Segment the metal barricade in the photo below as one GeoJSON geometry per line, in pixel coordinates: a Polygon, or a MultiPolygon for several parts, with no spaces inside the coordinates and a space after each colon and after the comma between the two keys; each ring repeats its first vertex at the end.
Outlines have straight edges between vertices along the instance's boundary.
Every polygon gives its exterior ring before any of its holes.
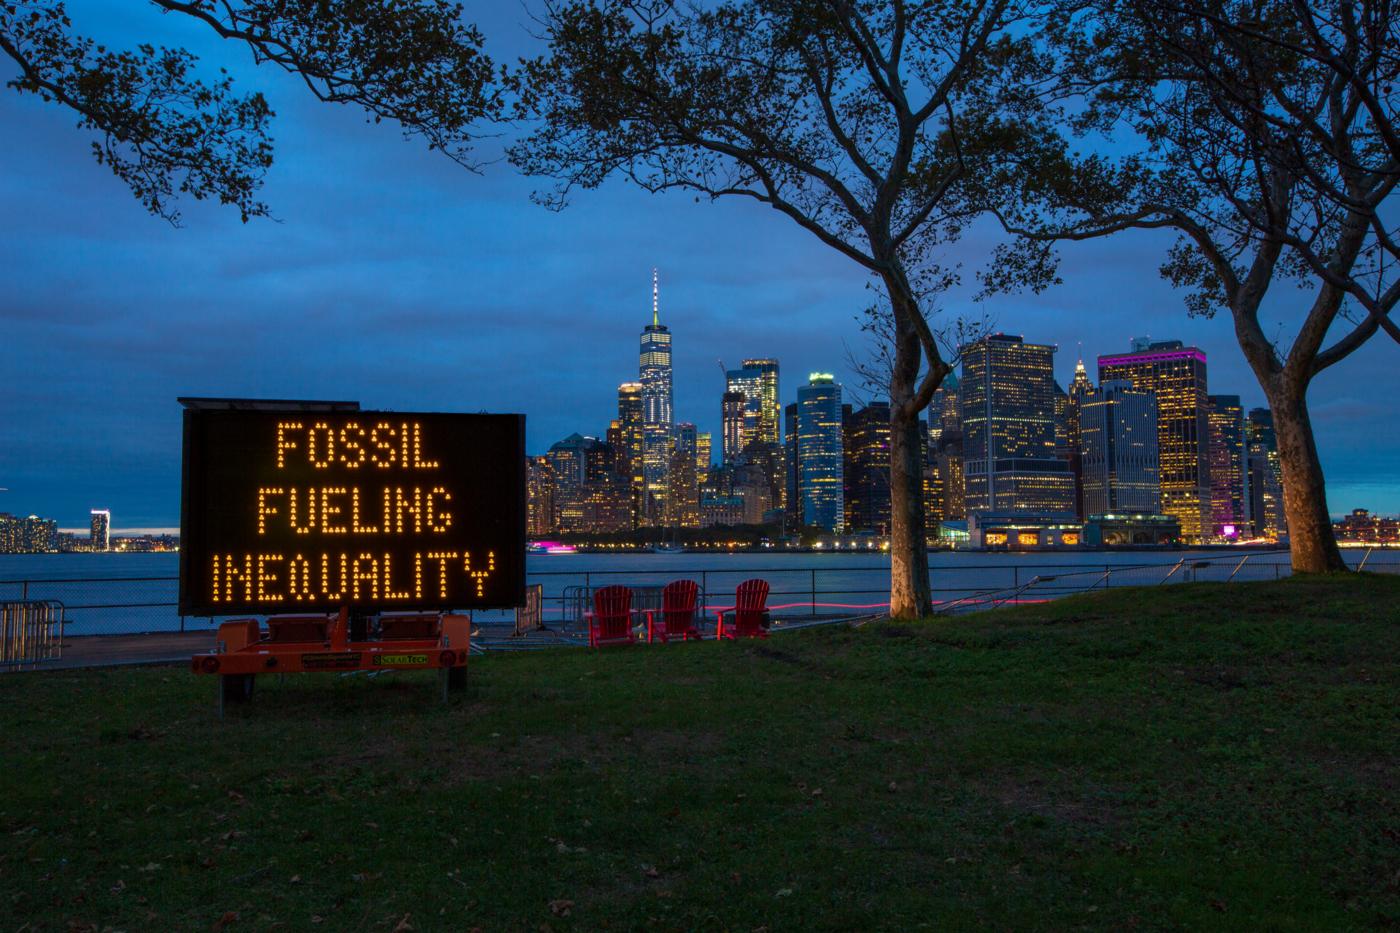
{"type": "Polygon", "coordinates": [[[531,584],[526,586],[525,597],[525,604],[515,610],[515,621],[513,635],[520,636],[532,631],[543,629],[543,584],[531,584]]]}
{"type": "Polygon", "coordinates": [[[0,667],[12,667],[39,663],[61,657],[64,606],[61,602],[37,600],[0,601],[0,667]]]}
{"type": "MultiPolygon", "coordinates": [[[[562,600],[563,606],[563,622],[565,629],[586,629],[585,614],[592,611],[593,607],[592,603],[594,591],[605,585],[615,585],[608,583],[565,587],[562,600]]],[[[660,610],[662,606],[662,595],[663,585],[643,585],[625,584],[632,590],[631,610],[641,613],[647,610],[660,610]]]]}

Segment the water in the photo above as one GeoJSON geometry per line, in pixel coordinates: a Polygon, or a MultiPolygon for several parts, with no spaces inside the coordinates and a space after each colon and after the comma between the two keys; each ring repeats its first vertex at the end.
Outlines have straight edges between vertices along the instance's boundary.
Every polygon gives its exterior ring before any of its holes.
{"type": "MultiPolygon", "coordinates": [[[[684,575],[702,584],[706,609],[730,605],[738,582],[756,576],[770,580],[770,604],[784,614],[810,613],[808,603],[824,604],[818,612],[880,606],[888,597],[888,559],[879,553],[758,553],[722,554],[615,554],[529,555],[527,563],[529,582],[544,585],[545,620],[559,620],[566,609],[562,598],[581,587],[620,583],[640,587],[656,587],[684,575]]],[[[1241,566],[1244,550],[1145,552],[935,552],[930,559],[935,601],[974,601],[982,594],[1025,586],[1037,577],[1047,578],[1025,589],[1024,598],[1047,598],[1092,587],[1158,583],[1169,579],[1271,579],[1288,574],[1287,552],[1256,552],[1241,566]]],[[[60,555],[0,555],[0,599],[57,599],[65,604],[69,635],[207,629],[219,620],[178,616],[177,607],[177,554],[64,554],[60,555]]],[[[1376,552],[1367,569],[1398,571],[1399,554],[1376,552]]],[[[478,618],[487,622],[508,618],[510,613],[480,614],[478,618]]],[[[1353,567],[1363,558],[1365,551],[1345,551],[1353,567]]]]}

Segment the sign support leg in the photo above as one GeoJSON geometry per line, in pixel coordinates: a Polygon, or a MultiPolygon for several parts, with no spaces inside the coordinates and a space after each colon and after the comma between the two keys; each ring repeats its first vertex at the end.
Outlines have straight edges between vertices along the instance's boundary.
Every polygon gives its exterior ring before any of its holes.
{"type": "Polygon", "coordinates": [[[347,651],[349,643],[349,607],[344,605],[340,609],[331,633],[331,651],[347,651]]]}

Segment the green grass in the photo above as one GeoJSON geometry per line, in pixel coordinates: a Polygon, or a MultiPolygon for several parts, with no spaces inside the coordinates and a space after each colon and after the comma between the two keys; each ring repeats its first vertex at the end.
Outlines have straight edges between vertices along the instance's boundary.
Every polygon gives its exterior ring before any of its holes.
{"type": "Polygon", "coordinates": [[[789,633],[766,642],[500,655],[473,661],[470,689],[444,709],[428,676],[264,678],[251,705],[214,720],[213,680],[170,668],[0,676],[0,929],[238,930],[897,929],[1364,929],[1400,925],[1400,578],[1364,577],[1130,590],[954,619],[789,633]]]}

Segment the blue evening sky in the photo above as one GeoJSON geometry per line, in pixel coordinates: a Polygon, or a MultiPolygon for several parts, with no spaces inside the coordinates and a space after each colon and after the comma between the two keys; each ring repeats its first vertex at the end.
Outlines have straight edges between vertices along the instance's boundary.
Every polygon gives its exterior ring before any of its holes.
{"type": "MultiPolygon", "coordinates": [[[[744,201],[699,203],[684,195],[651,196],[618,183],[580,195],[562,214],[529,203],[533,182],[500,163],[475,176],[350,109],[319,104],[291,76],[252,67],[246,49],[216,41],[194,22],[138,3],[68,0],[77,29],[115,47],[150,41],[193,48],[212,74],[220,64],[267,95],[275,111],[276,161],[262,193],[277,218],[242,224],[232,210],[186,201],[181,230],[149,216],[107,170],[95,164],[73,114],[6,89],[0,93],[0,211],[8,219],[0,236],[0,346],[5,360],[0,429],[0,511],[54,517],[62,527],[85,527],[89,508],[110,508],[117,531],[178,524],[180,395],[356,399],[369,408],[525,412],[531,453],[575,431],[601,434],[615,413],[616,384],[636,377],[638,334],[650,315],[650,269],[661,270],[661,314],[674,333],[675,416],[717,434],[722,380],[716,359],[735,367],[744,356],[777,356],[785,404],[812,370],[831,370],[851,385],[846,351],[864,346],[855,315],[871,300],[862,271],[768,208],[744,201]]],[[[1001,330],[1057,345],[1060,382],[1069,380],[1080,346],[1094,378],[1093,357],[1125,350],[1133,335],[1183,339],[1207,351],[1211,392],[1241,395],[1247,407],[1264,403],[1224,320],[1191,320],[1156,270],[1168,237],[1132,234],[1067,250],[1061,287],[972,305],[969,291],[947,296],[949,314],[989,314],[1001,330]]],[[[1310,398],[1334,515],[1356,507],[1400,513],[1400,433],[1390,429],[1400,356],[1394,344],[1375,342],[1316,381],[1310,398]]],[[[518,4],[471,3],[499,61],[534,47],[518,4]]],[[[949,253],[971,274],[995,243],[991,234],[971,236],[949,253]]],[[[1269,331],[1288,334],[1287,305],[1307,296],[1281,287],[1269,331]]],[[[0,80],[16,70],[3,59],[0,80]]]]}

